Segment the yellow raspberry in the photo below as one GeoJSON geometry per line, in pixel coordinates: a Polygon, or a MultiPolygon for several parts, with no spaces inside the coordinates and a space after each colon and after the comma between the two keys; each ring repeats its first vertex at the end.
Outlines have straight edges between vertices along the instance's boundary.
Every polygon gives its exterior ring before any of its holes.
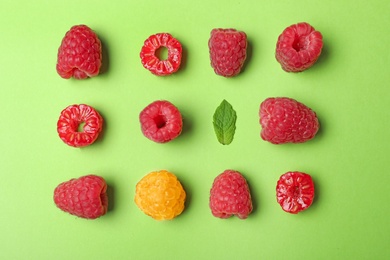
{"type": "Polygon", "coordinates": [[[157,220],[170,220],[181,214],[184,209],[184,205],[186,197],[186,193],[181,184],[175,175],[165,170],[162,170],[149,173],[145,176],[137,183],[136,187],[135,204],[146,214],[157,220]]]}

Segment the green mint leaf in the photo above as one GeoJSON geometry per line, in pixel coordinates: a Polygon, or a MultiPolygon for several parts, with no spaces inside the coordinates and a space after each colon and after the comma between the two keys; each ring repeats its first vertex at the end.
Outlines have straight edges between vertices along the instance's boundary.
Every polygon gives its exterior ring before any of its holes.
{"type": "Polygon", "coordinates": [[[213,117],[213,122],[214,130],[218,140],[221,144],[226,145],[230,144],[233,140],[234,135],[236,127],[236,118],[237,120],[236,112],[233,108],[230,103],[225,100],[223,100],[216,110],[213,117]]]}

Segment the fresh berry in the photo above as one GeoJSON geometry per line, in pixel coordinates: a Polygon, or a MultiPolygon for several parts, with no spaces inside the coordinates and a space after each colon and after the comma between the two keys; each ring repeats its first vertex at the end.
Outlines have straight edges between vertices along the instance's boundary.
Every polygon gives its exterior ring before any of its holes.
{"type": "Polygon", "coordinates": [[[244,63],[246,58],[247,42],[247,37],[245,32],[235,30],[231,28],[227,29],[217,28],[211,31],[211,35],[208,43],[211,63],[211,65],[217,75],[227,77],[231,77],[235,76],[240,73],[242,67],[244,63]]]}
{"type": "Polygon", "coordinates": [[[93,143],[97,138],[102,129],[103,123],[103,119],[99,113],[95,109],[90,106],[84,104],[76,105],[77,104],[66,107],[61,113],[57,123],[57,131],[60,137],[64,142],[70,146],[77,147],[82,147],[87,146],[93,143]]]}
{"type": "Polygon", "coordinates": [[[302,143],[314,138],[319,129],[319,123],[315,112],[303,104],[293,99],[284,97],[278,97],[276,98],[268,98],[261,103],[259,113],[260,119],[259,121],[262,128],[261,133],[261,138],[274,144],[293,143],[302,143]]]}
{"type": "Polygon", "coordinates": [[[147,39],[146,39],[142,48],[140,54],[141,61],[144,67],[152,73],[156,75],[161,76],[169,75],[175,72],[179,69],[181,62],[182,52],[182,48],[181,44],[177,39],[173,38],[171,34],[167,33],[158,33],[154,35],[152,35],[147,39]],[[168,52],[168,58],[161,60],[158,54],[161,48],[166,48],[168,52]]]}
{"type": "Polygon", "coordinates": [[[173,104],[168,101],[164,100],[159,100],[150,104],[142,110],[139,116],[141,127],[142,132],[144,136],[153,141],[159,143],[165,143],[170,141],[174,139],[179,136],[182,130],[182,117],[180,111],[173,104]]]}
{"type": "Polygon", "coordinates": [[[67,79],[72,77],[76,79],[84,79],[88,77],[93,77],[98,75],[102,62],[102,51],[101,42],[95,32],[85,25],[75,25],[66,34],[62,41],[58,51],[56,70],[61,77],[67,79]]]}
{"type": "Polygon", "coordinates": [[[149,173],[145,176],[137,183],[136,187],[135,204],[146,214],[157,220],[170,220],[178,216],[183,212],[185,205],[186,194],[181,184],[175,175],[165,170],[162,170],[149,173]]]}
{"type": "Polygon", "coordinates": [[[106,193],[107,185],[105,181],[102,177],[94,175],[86,175],[88,176],[83,176],[77,179],[72,179],[62,183],[57,186],[54,191],[54,201],[57,207],[64,211],[76,216],[89,219],[95,219],[106,214],[108,207],[108,198],[106,193]]]}
{"type": "Polygon", "coordinates": [[[299,23],[287,27],[278,38],[276,49],[276,59],[281,65],[282,69],[288,72],[300,72],[305,70],[312,66],[320,56],[323,44],[322,34],[314,29],[309,23],[299,23]]]}
{"type": "Polygon", "coordinates": [[[276,186],[277,200],[283,210],[289,213],[296,214],[308,208],[312,204],[314,197],[314,184],[312,179],[310,175],[305,173],[294,171],[296,172],[288,172],[282,175],[278,181],[276,186]]]}
{"type": "Polygon", "coordinates": [[[246,180],[240,172],[232,170],[226,170],[216,177],[213,183],[212,187],[210,191],[210,196],[209,205],[212,213],[215,217],[224,218],[228,218],[234,215],[241,219],[246,219],[253,209],[250,191],[249,187],[246,180]]]}

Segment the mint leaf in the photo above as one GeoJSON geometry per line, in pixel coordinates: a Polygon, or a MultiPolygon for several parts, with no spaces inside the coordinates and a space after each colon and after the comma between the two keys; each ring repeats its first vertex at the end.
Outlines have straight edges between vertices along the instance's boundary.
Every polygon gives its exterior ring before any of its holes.
{"type": "Polygon", "coordinates": [[[236,118],[237,120],[236,112],[233,108],[230,103],[225,100],[223,100],[216,110],[213,117],[213,122],[214,130],[218,140],[221,144],[226,145],[230,144],[233,140],[235,132],[236,126],[236,118]]]}

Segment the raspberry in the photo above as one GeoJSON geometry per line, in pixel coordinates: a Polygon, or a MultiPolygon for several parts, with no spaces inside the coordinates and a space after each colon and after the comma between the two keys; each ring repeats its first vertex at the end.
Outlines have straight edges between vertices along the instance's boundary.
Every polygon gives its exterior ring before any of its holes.
{"type": "Polygon", "coordinates": [[[224,218],[228,218],[234,215],[241,219],[246,219],[253,209],[252,204],[251,196],[250,192],[249,187],[245,179],[240,172],[232,170],[226,170],[216,177],[213,183],[212,187],[210,191],[210,196],[209,205],[212,213],[215,217],[224,218]]]}
{"type": "Polygon", "coordinates": [[[261,138],[274,144],[293,143],[302,143],[314,138],[319,128],[319,123],[315,112],[303,104],[293,99],[284,97],[278,97],[276,98],[268,98],[261,103],[259,113],[260,119],[259,121],[262,128],[261,133],[261,138]]]}
{"type": "Polygon", "coordinates": [[[283,70],[290,72],[300,72],[306,70],[314,64],[320,55],[323,46],[323,42],[321,32],[317,31],[308,23],[299,23],[287,27],[278,38],[276,49],[276,59],[281,65],[283,70]]]}
{"type": "Polygon", "coordinates": [[[240,73],[242,67],[245,61],[246,57],[247,41],[247,37],[245,33],[232,28],[226,29],[217,28],[212,30],[210,38],[208,43],[211,63],[211,65],[217,75],[227,77],[231,77],[235,76],[240,73]]]}
{"type": "Polygon", "coordinates": [[[66,107],[61,113],[57,123],[57,131],[60,137],[64,142],[70,146],[77,147],[82,147],[87,146],[93,143],[97,138],[102,129],[103,125],[103,119],[100,115],[95,109],[90,106],[84,104],[76,105],[77,104],[66,107]],[[79,131],[80,126],[82,126],[83,124],[82,131],[79,131]]]}
{"type": "Polygon", "coordinates": [[[142,132],[144,136],[153,141],[159,143],[165,143],[170,141],[174,139],[179,136],[182,130],[182,117],[180,111],[173,104],[168,101],[164,100],[159,100],[150,104],[141,111],[139,118],[142,132]]]}
{"type": "Polygon", "coordinates": [[[182,48],[181,44],[177,39],[173,38],[171,34],[167,33],[158,33],[154,35],[152,35],[147,39],[146,39],[142,48],[140,54],[141,61],[144,67],[154,74],[160,76],[170,75],[178,70],[180,66],[182,54],[182,48]],[[157,54],[157,52],[162,48],[167,48],[168,54],[167,59],[161,61],[157,54]]]}
{"type": "Polygon", "coordinates": [[[72,77],[76,79],[84,79],[88,77],[93,77],[98,75],[102,62],[102,51],[101,42],[95,32],[85,25],[75,25],[66,34],[62,41],[58,51],[56,70],[61,77],[67,79],[72,77]]]}
{"type": "Polygon", "coordinates": [[[87,175],[79,178],[70,180],[62,183],[57,186],[54,191],[54,201],[57,207],[64,211],[76,216],[89,219],[95,219],[106,214],[108,206],[108,198],[106,193],[107,185],[105,181],[102,177],[94,175],[87,175]]]}
{"type": "Polygon", "coordinates": [[[186,194],[181,184],[175,175],[165,170],[162,170],[149,173],[145,176],[137,183],[136,187],[135,204],[146,214],[157,220],[170,220],[178,216],[183,212],[185,205],[186,194]]]}
{"type": "Polygon", "coordinates": [[[288,172],[282,175],[278,181],[276,186],[277,200],[283,210],[289,213],[296,214],[308,208],[312,204],[314,197],[314,184],[312,179],[310,175],[305,173],[294,171],[296,172],[288,172]]]}

